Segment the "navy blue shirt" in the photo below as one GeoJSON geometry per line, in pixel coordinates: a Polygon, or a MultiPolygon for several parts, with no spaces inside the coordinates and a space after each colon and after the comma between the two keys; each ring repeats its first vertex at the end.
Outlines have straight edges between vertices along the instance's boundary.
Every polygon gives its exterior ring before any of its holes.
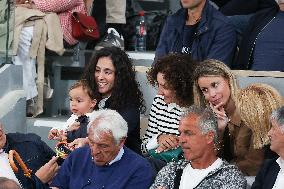
{"type": "Polygon", "coordinates": [[[192,25],[185,25],[183,34],[183,38],[182,53],[187,54],[191,54],[192,45],[195,34],[198,24],[199,23],[192,25]]]}
{"type": "Polygon", "coordinates": [[[252,70],[273,71],[284,71],[284,13],[283,11],[279,11],[279,12],[276,16],[261,32],[258,36],[255,47],[253,58],[252,70]]]}

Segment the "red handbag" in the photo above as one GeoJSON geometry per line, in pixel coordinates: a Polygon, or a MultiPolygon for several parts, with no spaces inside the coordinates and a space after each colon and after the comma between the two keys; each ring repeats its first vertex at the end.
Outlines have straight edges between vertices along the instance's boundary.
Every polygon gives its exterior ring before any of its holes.
{"type": "Polygon", "coordinates": [[[95,40],[99,39],[100,36],[97,24],[95,20],[92,16],[89,16],[79,12],[73,12],[72,15],[72,36],[76,39],[80,41],[95,40]]]}

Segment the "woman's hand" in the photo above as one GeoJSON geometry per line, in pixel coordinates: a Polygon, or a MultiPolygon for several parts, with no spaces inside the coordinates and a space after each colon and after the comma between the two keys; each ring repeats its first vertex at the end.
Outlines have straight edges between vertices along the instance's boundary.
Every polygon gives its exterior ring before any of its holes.
{"type": "Polygon", "coordinates": [[[218,126],[219,133],[220,135],[218,136],[222,136],[223,132],[224,132],[227,125],[229,121],[230,121],[225,112],[225,110],[223,104],[224,103],[220,103],[216,105],[214,105],[211,103],[210,102],[210,106],[214,113],[216,114],[218,126]]]}
{"type": "Polygon", "coordinates": [[[72,147],[77,148],[82,147],[86,145],[88,145],[88,138],[78,138],[76,139],[72,142],[67,145],[70,147],[72,147]]]}
{"type": "Polygon", "coordinates": [[[16,4],[25,4],[29,3],[29,0],[16,0],[16,4]]]}
{"type": "Polygon", "coordinates": [[[157,151],[158,153],[172,149],[178,147],[179,143],[178,142],[178,136],[165,134],[162,134],[158,136],[157,140],[159,145],[157,149],[157,151]]]}
{"type": "Polygon", "coordinates": [[[26,7],[27,8],[32,9],[36,9],[36,7],[34,3],[33,4],[32,0],[16,0],[16,6],[26,7]]]}

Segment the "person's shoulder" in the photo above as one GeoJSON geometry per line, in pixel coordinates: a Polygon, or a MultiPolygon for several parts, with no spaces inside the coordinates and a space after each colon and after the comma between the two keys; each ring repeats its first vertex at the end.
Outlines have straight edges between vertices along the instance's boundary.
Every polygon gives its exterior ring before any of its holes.
{"type": "Polygon", "coordinates": [[[222,178],[226,178],[226,180],[231,180],[233,182],[239,182],[239,184],[243,185],[246,181],[246,180],[242,172],[238,169],[236,165],[231,164],[227,163],[229,162],[223,161],[220,167],[215,171],[219,172],[219,175],[223,175],[222,178]]]}
{"type": "Polygon", "coordinates": [[[186,9],[182,8],[181,7],[178,11],[177,9],[177,13],[176,11],[175,13],[168,16],[167,19],[168,24],[175,24],[179,23],[183,21],[185,21],[186,9]]]}
{"type": "Polygon", "coordinates": [[[153,100],[153,102],[157,103],[158,102],[164,104],[165,104],[164,99],[165,98],[161,95],[156,95],[153,100]]]}
{"type": "Polygon", "coordinates": [[[245,178],[244,176],[235,165],[230,164],[227,162],[223,160],[222,159],[221,165],[217,168],[210,172],[207,177],[206,182],[203,183],[205,187],[206,186],[210,183],[214,183],[213,185],[209,185],[218,188],[216,187],[222,186],[222,188],[230,188],[241,189],[246,188],[247,183],[245,178]]]}
{"type": "Polygon", "coordinates": [[[264,169],[271,168],[271,167],[276,165],[277,167],[278,165],[277,161],[278,157],[275,158],[269,159],[265,159],[262,166],[264,169]]]}
{"type": "Polygon", "coordinates": [[[32,133],[26,133],[28,134],[20,133],[8,133],[7,135],[9,139],[13,141],[14,142],[36,142],[41,141],[41,137],[36,134],[32,133]]]}
{"type": "Polygon", "coordinates": [[[132,150],[126,147],[124,147],[124,151],[125,155],[124,153],[126,159],[129,164],[135,164],[135,166],[140,167],[149,167],[150,165],[149,161],[144,157],[138,154],[132,150]]]}
{"type": "Polygon", "coordinates": [[[167,163],[168,164],[161,169],[170,170],[175,170],[175,171],[179,169],[183,170],[188,164],[189,162],[184,159],[180,159],[182,160],[174,161],[167,163]]]}
{"type": "Polygon", "coordinates": [[[145,162],[146,160],[144,157],[138,154],[132,150],[125,146],[122,148],[124,149],[124,153],[127,157],[128,158],[131,160],[136,161],[140,161],[145,162]]]}
{"type": "Polygon", "coordinates": [[[70,155],[75,156],[84,156],[85,154],[89,154],[90,152],[90,148],[87,144],[86,146],[75,149],[70,155]]]}
{"type": "Polygon", "coordinates": [[[208,7],[208,19],[210,19],[212,23],[214,23],[215,26],[229,26],[233,28],[233,26],[228,18],[222,13],[214,7],[213,6],[209,4],[208,7]]]}

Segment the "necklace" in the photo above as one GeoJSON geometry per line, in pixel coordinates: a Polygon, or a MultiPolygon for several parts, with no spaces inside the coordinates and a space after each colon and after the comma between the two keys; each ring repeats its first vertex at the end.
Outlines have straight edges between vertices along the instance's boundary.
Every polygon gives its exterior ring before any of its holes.
{"type": "Polygon", "coordinates": [[[198,23],[201,19],[202,18],[200,14],[200,18],[199,16],[198,18],[193,20],[188,18],[186,21],[186,25],[194,25],[198,23]]]}

